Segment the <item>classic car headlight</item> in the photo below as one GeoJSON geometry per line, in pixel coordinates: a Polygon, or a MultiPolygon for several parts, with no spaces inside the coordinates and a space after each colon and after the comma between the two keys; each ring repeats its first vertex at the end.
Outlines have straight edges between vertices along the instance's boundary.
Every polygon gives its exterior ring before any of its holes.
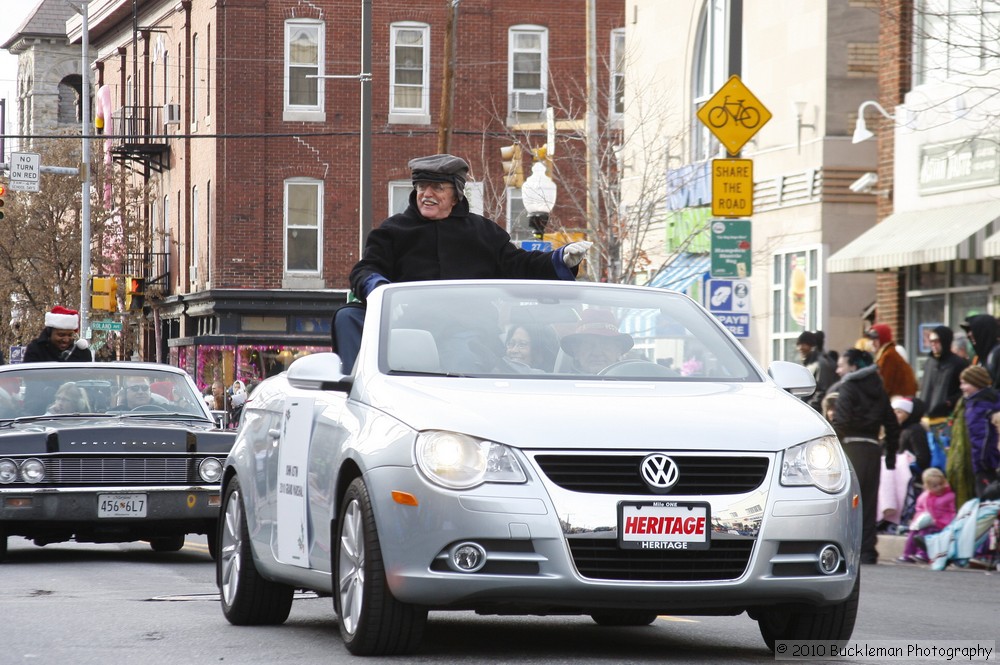
{"type": "Polygon", "coordinates": [[[199,475],[204,482],[214,483],[220,481],[222,470],[222,464],[217,458],[209,457],[201,461],[199,465],[199,475]]]}
{"type": "Polygon", "coordinates": [[[782,463],[780,480],[783,485],[793,486],[806,485],[814,485],[827,492],[833,493],[843,488],[847,480],[849,473],[846,460],[838,440],[835,436],[826,436],[785,449],[782,463]]]}
{"type": "Polygon", "coordinates": [[[0,484],[9,484],[14,482],[17,478],[17,465],[12,459],[0,459],[0,484]]]}
{"type": "Polygon", "coordinates": [[[443,486],[454,489],[468,489],[486,482],[503,482],[510,483],[525,482],[526,475],[510,448],[501,444],[447,431],[432,431],[419,433],[416,443],[416,458],[418,466],[431,480],[443,486]]]}
{"type": "Polygon", "coordinates": [[[30,458],[22,463],[20,471],[21,477],[23,481],[33,484],[41,482],[45,477],[45,471],[44,464],[39,460],[35,458],[30,458]]]}

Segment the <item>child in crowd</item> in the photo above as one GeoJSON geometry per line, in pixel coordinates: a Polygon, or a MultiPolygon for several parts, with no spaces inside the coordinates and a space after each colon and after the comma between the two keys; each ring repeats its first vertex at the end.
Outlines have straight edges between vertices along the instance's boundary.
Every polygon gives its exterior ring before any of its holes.
{"type": "Polygon", "coordinates": [[[917,498],[914,517],[910,524],[910,529],[903,552],[898,561],[907,563],[928,561],[928,556],[922,545],[922,537],[939,531],[952,521],[956,514],[955,495],[952,491],[943,472],[933,466],[923,471],[922,482],[925,489],[917,498]]]}

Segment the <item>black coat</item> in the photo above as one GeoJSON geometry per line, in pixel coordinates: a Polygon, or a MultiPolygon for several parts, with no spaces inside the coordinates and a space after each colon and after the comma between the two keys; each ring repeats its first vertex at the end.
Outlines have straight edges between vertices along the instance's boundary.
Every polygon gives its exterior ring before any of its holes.
{"type": "Polygon", "coordinates": [[[931,418],[949,417],[962,394],[959,385],[959,375],[968,365],[967,361],[951,352],[953,333],[947,326],[940,326],[933,329],[941,341],[941,352],[940,357],[930,353],[924,366],[924,372],[920,386],[919,397],[927,406],[927,416],[931,418]]]}
{"type": "Polygon", "coordinates": [[[805,400],[816,410],[822,412],[822,402],[829,388],[837,382],[836,368],[836,362],[820,349],[814,347],[812,351],[803,359],[803,363],[812,373],[816,382],[816,391],[805,400]]]}
{"type": "Polygon", "coordinates": [[[913,400],[913,411],[900,426],[899,447],[900,452],[908,451],[914,455],[919,471],[916,475],[929,467],[931,462],[931,455],[930,446],[927,439],[927,430],[921,425],[921,420],[925,413],[925,405],[921,399],[917,398],[913,400]]]}
{"type": "Polygon", "coordinates": [[[75,346],[71,346],[68,353],[59,350],[51,341],[51,328],[46,327],[38,337],[27,345],[23,359],[24,363],[53,361],[58,362],[93,362],[93,357],[89,349],[80,349],[75,346]]]}
{"type": "Polygon", "coordinates": [[[390,282],[447,279],[490,279],[501,278],[534,279],[559,279],[553,260],[553,252],[529,251],[513,246],[509,234],[494,222],[470,212],[467,199],[459,201],[448,218],[441,220],[428,220],[418,213],[415,192],[411,192],[408,208],[404,212],[390,217],[370,233],[366,241],[362,259],[355,265],[350,274],[350,284],[355,295],[363,300],[367,295],[364,283],[372,274],[380,274],[390,282]]]}
{"type": "Polygon", "coordinates": [[[980,314],[968,317],[962,327],[971,334],[976,355],[974,363],[984,367],[993,379],[993,388],[1000,389],[1000,344],[998,344],[998,327],[997,320],[990,314],[980,314]]]}
{"type": "Polygon", "coordinates": [[[832,425],[841,441],[851,437],[857,437],[878,440],[881,428],[885,429],[885,454],[894,458],[899,445],[899,424],[884,388],[876,365],[871,365],[847,374],[831,388],[828,394],[836,393],[836,401],[832,425]]]}

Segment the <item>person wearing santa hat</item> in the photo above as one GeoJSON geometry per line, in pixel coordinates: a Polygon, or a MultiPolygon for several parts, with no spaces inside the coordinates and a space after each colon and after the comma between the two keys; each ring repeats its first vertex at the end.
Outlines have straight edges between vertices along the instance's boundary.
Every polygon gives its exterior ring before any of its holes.
{"type": "Polygon", "coordinates": [[[79,316],[77,311],[60,306],[56,306],[45,314],[45,327],[39,336],[26,346],[23,362],[93,362],[93,355],[89,349],[89,343],[84,338],[76,339],[79,328],[79,316]]]}

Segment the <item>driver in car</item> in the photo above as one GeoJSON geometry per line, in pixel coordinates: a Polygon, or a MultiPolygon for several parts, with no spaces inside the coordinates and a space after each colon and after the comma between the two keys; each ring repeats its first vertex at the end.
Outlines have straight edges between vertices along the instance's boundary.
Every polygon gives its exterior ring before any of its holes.
{"type": "Polygon", "coordinates": [[[120,407],[129,410],[155,403],[151,395],[150,384],[147,378],[143,376],[130,376],[125,378],[125,382],[124,395],[120,403],[120,407]]]}
{"type": "Polygon", "coordinates": [[[573,333],[562,338],[560,345],[563,351],[573,359],[571,372],[579,374],[597,374],[602,370],[620,361],[628,351],[632,349],[634,342],[630,335],[619,332],[618,322],[610,311],[591,308],[583,311],[581,318],[573,333]]]}

